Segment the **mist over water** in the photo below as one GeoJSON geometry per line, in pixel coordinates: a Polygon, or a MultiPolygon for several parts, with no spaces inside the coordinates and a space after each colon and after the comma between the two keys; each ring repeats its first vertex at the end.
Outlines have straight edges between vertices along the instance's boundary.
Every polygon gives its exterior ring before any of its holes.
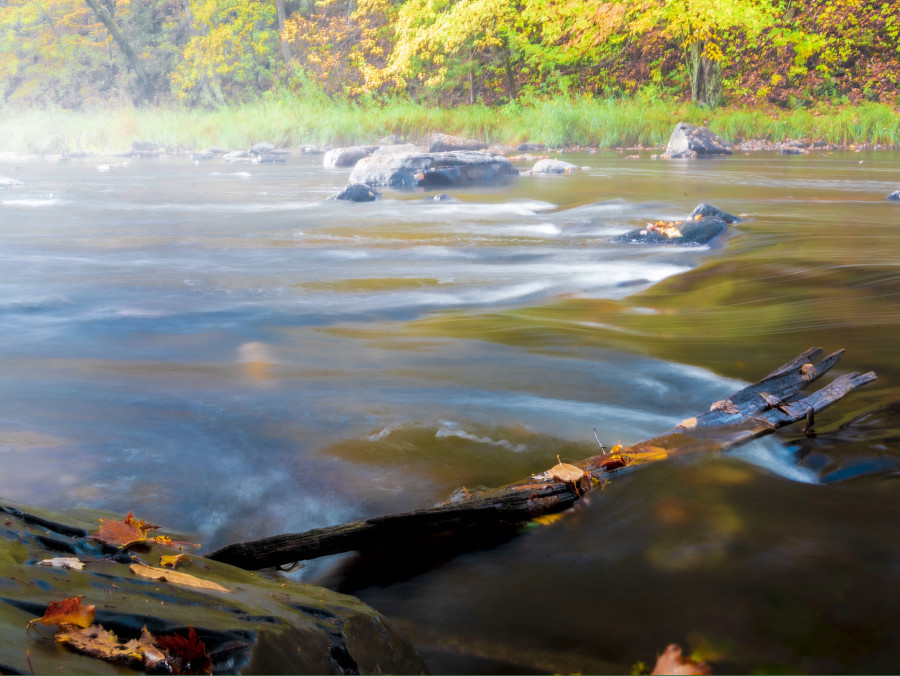
{"type": "Polygon", "coordinates": [[[895,418],[879,411],[899,400],[900,206],[883,200],[900,182],[900,154],[890,153],[792,157],[758,155],[700,162],[627,161],[612,153],[565,158],[588,168],[571,176],[523,176],[511,183],[447,190],[453,201],[426,200],[427,193],[387,191],[379,203],[328,202],[350,172],[322,169],[318,157],[293,156],[283,165],[192,164],[185,158],[128,161],[123,167],[100,160],[0,163],[0,176],[14,176],[25,185],[0,191],[0,497],[61,510],[81,505],[127,513],[198,535],[205,547],[439,503],[460,486],[495,486],[597,452],[594,427],[605,444],[634,442],[672,427],[812,345],[849,350],[839,370],[878,371],[879,380],[820,417],[825,430],[869,411],[878,421],[864,439],[851,434],[802,450],[792,431],[725,457],[674,461],[623,476],[564,521],[496,548],[423,564],[417,551],[366,567],[352,558],[309,565],[299,576],[350,590],[400,622],[437,672],[620,672],[677,641],[718,651],[737,672],[760,667],[827,672],[892,670],[899,655],[878,628],[898,590],[900,501],[885,472],[844,485],[818,486],[823,469],[875,454],[895,459],[895,418]],[[682,218],[701,200],[749,217],[711,247],[644,247],[611,244],[611,237],[654,220],[682,218]],[[867,650],[835,642],[831,631],[853,625],[867,650]]]}

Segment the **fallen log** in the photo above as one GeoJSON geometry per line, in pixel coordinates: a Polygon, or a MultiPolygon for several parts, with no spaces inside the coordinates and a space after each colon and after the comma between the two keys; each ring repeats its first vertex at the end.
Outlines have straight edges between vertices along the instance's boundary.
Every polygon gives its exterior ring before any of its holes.
{"type": "Polygon", "coordinates": [[[450,500],[435,507],[371,518],[304,532],[278,535],[229,545],[208,554],[208,558],[250,570],[288,565],[296,562],[348,551],[365,550],[442,533],[519,524],[539,516],[567,509],[615,471],[685,453],[723,451],[772,433],[779,428],[806,419],[808,433],[812,433],[815,413],[834,403],[853,390],[876,379],[874,372],[845,374],[806,397],[792,400],[804,387],[820,378],[839,361],[844,351],[839,350],[814,363],[823,354],[821,348],[812,348],[792,359],[761,380],[712,405],[709,411],[684,421],[671,431],[626,448],[619,447],[569,465],[560,464],[547,471],[499,488],[474,494],[459,490],[450,500]]]}

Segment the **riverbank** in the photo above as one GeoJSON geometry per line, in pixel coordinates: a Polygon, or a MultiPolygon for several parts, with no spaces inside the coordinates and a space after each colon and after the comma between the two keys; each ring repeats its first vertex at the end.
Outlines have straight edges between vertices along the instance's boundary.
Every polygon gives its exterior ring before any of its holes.
{"type": "Polygon", "coordinates": [[[889,104],[873,103],[854,105],[820,104],[814,107],[795,109],[728,107],[711,110],[681,102],[631,99],[557,98],[496,107],[476,106],[437,108],[400,100],[387,105],[360,105],[320,98],[269,98],[258,102],[208,110],[181,108],[119,108],[110,110],[68,111],[61,109],[3,111],[0,116],[0,150],[29,154],[56,154],[79,151],[97,152],[129,148],[134,140],[148,141],[176,149],[244,148],[263,140],[279,146],[372,144],[389,135],[415,142],[424,140],[436,131],[481,139],[492,144],[542,143],[552,148],[658,148],[664,146],[675,123],[682,121],[708,126],[733,143],[760,147],[795,140],[843,147],[900,148],[900,112],[889,104]]]}

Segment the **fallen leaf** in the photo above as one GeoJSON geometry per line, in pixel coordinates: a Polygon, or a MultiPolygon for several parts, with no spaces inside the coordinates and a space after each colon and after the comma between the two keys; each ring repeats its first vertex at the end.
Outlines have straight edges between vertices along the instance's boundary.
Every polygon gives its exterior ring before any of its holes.
{"type": "Polygon", "coordinates": [[[76,570],[80,570],[83,569],[85,564],[78,559],[73,557],[56,557],[39,561],[38,565],[50,566],[57,568],[76,570]]]}
{"type": "Polygon", "coordinates": [[[32,620],[28,626],[36,622],[48,625],[61,624],[68,624],[83,628],[92,625],[96,612],[96,607],[92,605],[83,605],[81,601],[82,596],[78,596],[50,603],[43,617],[32,620]]]}
{"type": "Polygon", "coordinates": [[[585,470],[576,466],[566,463],[562,463],[558,455],[557,457],[559,462],[548,471],[554,479],[568,483],[571,482],[576,482],[585,476],[585,470]]]}
{"type": "Polygon", "coordinates": [[[729,400],[725,400],[717,401],[710,406],[710,411],[716,410],[720,410],[728,414],[739,414],[740,410],[729,400]]]}
{"type": "Polygon", "coordinates": [[[677,676],[707,676],[712,673],[710,666],[704,661],[699,662],[683,656],[681,647],[675,644],[670,644],[658,658],[650,676],[672,675],[677,676]]]}
{"type": "Polygon", "coordinates": [[[187,560],[187,556],[184,554],[179,554],[177,555],[162,555],[160,561],[160,565],[164,568],[173,569],[177,568],[180,564],[187,560]]]}
{"type": "Polygon", "coordinates": [[[564,513],[555,513],[553,514],[548,514],[536,517],[532,521],[539,524],[544,525],[551,525],[559,521],[564,518],[564,513]]]}
{"type": "Polygon", "coordinates": [[[159,525],[147,523],[146,521],[134,519],[132,511],[130,511],[124,520],[124,523],[131,525],[135,527],[146,535],[147,531],[160,529],[159,525]]]}
{"type": "Polygon", "coordinates": [[[816,370],[815,366],[811,363],[807,363],[802,366],[800,371],[802,379],[806,381],[810,381],[816,377],[816,370]]]}
{"type": "Polygon", "coordinates": [[[678,426],[684,429],[692,429],[696,428],[697,424],[697,417],[692,417],[681,422],[678,426]]]}
{"type": "Polygon", "coordinates": [[[105,543],[121,548],[127,547],[132,544],[146,540],[146,533],[132,523],[124,521],[107,520],[100,518],[100,529],[92,535],[93,538],[105,543]]]}
{"type": "Polygon", "coordinates": [[[98,625],[93,625],[80,629],[69,625],[60,627],[56,635],[57,642],[83,654],[114,662],[121,662],[131,666],[141,667],[148,671],[159,673],[158,668],[166,662],[166,656],[154,643],[154,638],[144,626],[140,638],[122,642],[111,632],[98,625]]]}
{"type": "Polygon", "coordinates": [[[145,565],[141,563],[134,563],[130,565],[130,570],[134,573],[142,577],[202,589],[229,592],[229,590],[217,583],[199,578],[191,575],[161,568],[156,568],[145,565]]]}
{"type": "Polygon", "coordinates": [[[205,644],[200,640],[193,627],[188,627],[188,634],[186,638],[179,635],[157,636],[155,640],[157,645],[166,651],[169,656],[169,662],[177,674],[212,674],[212,663],[206,651],[205,644]]]}
{"type": "Polygon", "coordinates": [[[641,464],[665,459],[669,456],[669,452],[666,448],[650,445],[639,445],[638,447],[632,448],[629,452],[622,454],[628,457],[631,462],[627,464],[641,464]]]}

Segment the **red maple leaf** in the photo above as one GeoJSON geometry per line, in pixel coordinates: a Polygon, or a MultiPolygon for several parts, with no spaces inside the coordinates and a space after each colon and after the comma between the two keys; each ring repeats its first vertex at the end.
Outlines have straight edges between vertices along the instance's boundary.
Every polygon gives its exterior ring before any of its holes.
{"type": "Polygon", "coordinates": [[[205,645],[199,638],[193,627],[189,625],[187,638],[176,634],[154,637],[155,644],[169,655],[168,661],[177,674],[212,674],[212,663],[206,651],[205,645]]]}

